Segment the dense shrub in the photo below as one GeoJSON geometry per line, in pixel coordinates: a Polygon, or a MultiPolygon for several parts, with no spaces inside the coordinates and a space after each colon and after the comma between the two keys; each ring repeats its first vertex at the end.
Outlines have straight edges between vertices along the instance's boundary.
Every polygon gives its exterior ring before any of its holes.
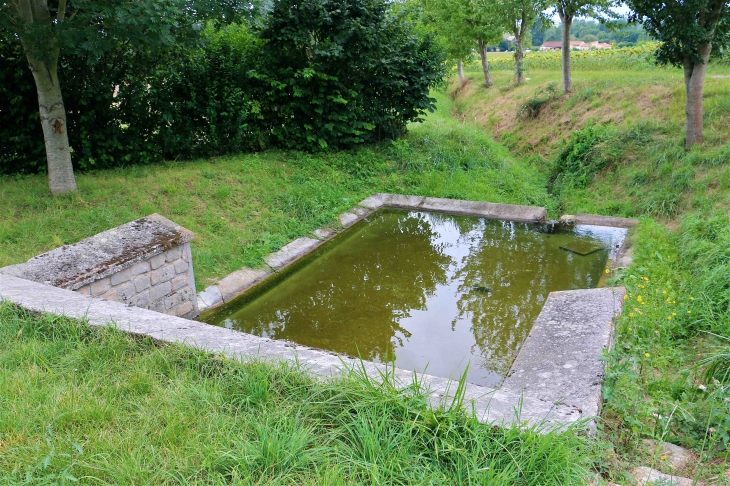
{"type": "Polygon", "coordinates": [[[418,120],[420,115],[432,108],[434,100],[428,97],[430,88],[444,77],[442,58],[428,37],[421,39],[412,33],[411,26],[382,0],[280,0],[275,5],[261,34],[265,41],[260,79],[265,83],[263,119],[272,121],[271,132],[277,146],[307,148],[343,147],[402,135],[409,121],[418,120]]]}
{"type": "MultiPolygon", "coordinates": [[[[256,31],[240,25],[217,26],[209,23],[202,30],[197,45],[181,44],[159,51],[130,51],[123,45],[92,59],[71,54],[62,58],[59,71],[75,168],[85,169],[151,162],[162,159],[186,159],[261,149],[270,146],[301,149],[341,148],[401,136],[408,122],[415,121],[434,105],[428,90],[445,76],[441,53],[428,38],[416,37],[410,24],[382,0],[307,0],[298,3],[278,0],[256,31]]],[[[0,173],[43,171],[46,163],[34,82],[18,42],[0,43],[0,173]]]]}
{"type": "Polygon", "coordinates": [[[549,180],[550,187],[553,192],[559,192],[563,187],[585,188],[599,171],[615,163],[622,155],[621,144],[607,143],[608,139],[614,139],[613,134],[609,128],[597,125],[590,125],[582,130],[575,131],[572,138],[558,155],[555,165],[550,175],[549,180]]]}

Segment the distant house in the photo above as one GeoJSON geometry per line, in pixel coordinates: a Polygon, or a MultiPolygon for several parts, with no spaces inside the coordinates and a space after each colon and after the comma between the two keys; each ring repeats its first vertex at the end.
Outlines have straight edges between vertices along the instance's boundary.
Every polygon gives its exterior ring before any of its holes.
{"type": "Polygon", "coordinates": [[[608,43],[601,43],[597,41],[594,41],[589,44],[589,48],[592,49],[596,49],[600,50],[605,49],[611,49],[612,45],[608,43]]]}
{"type": "MultiPolygon", "coordinates": [[[[541,45],[540,49],[541,51],[562,50],[562,41],[548,41],[550,42],[545,42],[541,45]]],[[[570,45],[571,49],[576,50],[587,50],[591,48],[590,45],[582,41],[570,41],[570,45]]]]}

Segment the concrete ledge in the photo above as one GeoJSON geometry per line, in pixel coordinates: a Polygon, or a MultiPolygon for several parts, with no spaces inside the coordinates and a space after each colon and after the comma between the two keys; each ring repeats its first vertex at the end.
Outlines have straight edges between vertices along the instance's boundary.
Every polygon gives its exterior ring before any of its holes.
{"type": "Polygon", "coordinates": [[[361,219],[358,215],[350,212],[346,212],[341,214],[338,218],[340,223],[343,227],[348,227],[352,225],[361,219]]]}
{"type": "Polygon", "coordinates": [[[375,210],[386,204],[392,196],[391,194],[383,193],[379,193],[371,196],[360,202],[359,205],[363,207],[368,209],[375,210]]]}
{"type": "Polygon", "coordinates": [[[320,240],[305,237],[297,239],[283,247],[277,252],[270,255],[265,258],[267,264],[274,269],[277,270],[281,268],[285,265],[297,259],[310,251],[320,244],[320,240]]]}
{"type": "Polygon", "coordinates": [[[98,234],[74,244],[60,247],[32,258],[25,263],[0,269],[0,273],[72,290],[121,272],[144,260],[149,259],[166,251],[190,242],[193,238],[192,232],[157,214],[153,214],[98,234]]]}
{"type": "Polygon", "coordinates": [[[614,317],[621,313],[625,289],[618,287],[556,292],[550,294],[518,354],[502,387],[504,391],[528,394],[551,403],[562,403],[577,408],[583,414],[590,417],[598,415],[602,401],[601,382],[604,377],[604,364],[600,359],[604,350],[610,348],[614,317]]]}
{"type": "Polygon", "coordinates": [[[494,219],[531,223],[543,223],[547,217],[547,212],[545,208],[534,206],[527,206],[452,199],[380,193],[369,197],[359,204],[365,208],[376,209],[383,207],[452,213],[494,219]]]}
{"type": "Polygon", "coordinates": [[[217,286],[223,301],[227,302],[270,274],[272,272],[262,269],[252,269],[245,267],[232,273],[220,281],[217,286]]]}
{"type": "Polygon", "coordinates": [[[209,308],[214,307],[223,303],[223,299],[222,294],[217,286],[210,286],[198,293],[198,307],[200,311],[209,308]]]}
{"type": "MultiPolygon", "coordinates": [[[[270,340],[227,329],[109,301],[93,298],[70,291],[14,277],[0,275],[0,300],[8,301],[32,311],[45,312],[86,320],[92,326],[114,325],[121,330],[167,342],[184,344],[211,352],[224,354],[236,359],[260,359],[278,361],[282,360],[299,363],[306,371],[318,377],[325,378],[356,368],[362,370],[375,380],[379,380],[388,367],[370,362],[364,362],[287,342],[270,340]]],[[[585,415],[573,407],[563,404],[555,405],[535,397],[467,384],[465,394],[467,411],[473,406],[480,421],[503,425],[544,424],[549,428],[562,427],[582,419],[585,415]]],[[[456,382],[429,375],[418,375],[417,379],[425,386],[434,405],[448,404],[456,389],[456,382]]],[[[416,376],[412,371],[390,368],[398,382],[403,386],[411,384],[416,376]]]]}
{"type": "Polygon", "coordinates": [[[602,226],[608,226],[626,228],[630,228],[639,224],[639,220],[619,217],[584,214],[578,214],[575,216],[576,220],[576,224],[582,224],[602,226]]]}

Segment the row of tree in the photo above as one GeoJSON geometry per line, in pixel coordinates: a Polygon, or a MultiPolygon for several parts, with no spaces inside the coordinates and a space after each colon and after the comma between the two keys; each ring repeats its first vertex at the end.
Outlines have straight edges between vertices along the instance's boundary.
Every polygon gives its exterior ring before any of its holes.
{"type": "MultiPolygon", "coordinates": [[[[581,19],[577,19],[573,22],[570,33],[572,39],[588,42],[596,41],[604,43],[610,43],[620,47],[639,43],[651,40],[650,37],[641,25],[631,24],[622,19],[610,24],[581,19]]],[[[531,30],[533,46],[540,46],[543,42],[558,41],[562,39],[562,25],[543,25],[539,20],[531,30]]]]}
{"type": "Polygon", "coordinates": [[[435,46],[432,36],[416,34],[414,25],[399,7],[385,0],[272,0],[258,4],[235,0],[0,0],[0,172],[39,170],[38,155],[45,151],[51,193],[57,194],[76,190],[74,168],[153,162],[157,160],[211,156],[274,147],[305,150],[334,149],[401,136],[409,122],[416,121],[436,103],[429,92],[448,73],[442,50],[435,46]]]}
{"type": "Polygon", "coordinates": [[[523,65],[525,41],[531,30],[550,23],[545,13],[551,11],[559,16],[561,23],[562,53],[562,85],[565,94],[572,92],[571,51],[571,33],[576,17],[592,17],[609,26],[614,25],[618,16],[612,8],[623,2],[631,9],[629,21],[642,25],[648,34],[661,42],[656,54],[657,63],[671,65],[683,68],[686,92],[686,143],[688,147],[703,141],[702,121],[703,117],[702,98],[707,66],[712,56],[722,56],[730,44],[730,0],[694,0],[690,2],[667,2],[663,0],[548,0],[410,0],[415,7],[424,10],[424,20],[448,47],[449,54],[457,63],[460,81],[464,84],[463,59],[470,57],[475,45],[481,58],[486,87],[492,86],[487,57],[486,45],[499,42],[505,32],[514,36],[515,84],[524,84],[523,65]]]}

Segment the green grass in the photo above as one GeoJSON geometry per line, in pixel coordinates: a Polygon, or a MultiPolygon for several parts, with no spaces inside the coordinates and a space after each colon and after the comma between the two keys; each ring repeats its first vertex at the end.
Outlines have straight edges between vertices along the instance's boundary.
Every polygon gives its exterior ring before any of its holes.
{"type": "Polygon", "coordinates": [[[533,167],[515,160],[506,150],[474,126],[451,119],[448,98],[437,94],[441,108],[423,124],[412,125],[409,136],[397,142],[345,152],[314,154],[276,151],[189,162],[176,162],[77,174],[79,194],[65,197],[50,197],[44,175],[0,178],[0,266],[17,263],[61,245],[73,243],[102,231],[155,212],[160,213],[194,232],[193,255],[198,287],[202,288],[241,267],[261,265],[265,255],[321,226],[337,224],[336,216],[372,193],[386,192],[540,205],[550,204],[541,175],[533,167]]]}
{"type": "MultiPolygon", "coordinates": [[[[648,438],[672,442],[696,450],[700,460],[680,474],[706,481],[722,473],[730,456],[730,394],[727,359],[730,330],[730,131],[730,85],[726,79],[708,77],[705,92],[705,143],[688,151],[684,146],[684,89],[681,71],[666,69],[632,71],[575,69],[573,94],[561,95],[559,70],[529,70],[527,85],[515,88],[508,71],[494,71],[496,90],[479,87],[480,72],[468,72],[475,81],[457,95],[453,110],[457,117],[473,121],[508,146],[516,157],[531,161],[550,179],[555,215],[581,212],[642,218],[633,240],[636,253],[632,268],[620,271],[612,280],[628,289],[625,311],[617,323],[614,347],[608,355],[600,436],[609,441],[615,454],[607,453],[595,466],[605,477],[624,483],[632,466],[647,465],[670,472],[661,460],[650,456],[640,440],[648,438]],[[542,103],[535,117],[516,117],[521,106],[538,98],[542,103]],[[554,97],[548,91],[550,85],[558,87],[554,97]],[[559,156],[573,155],[558,163],[559,156]]],[[[711,67],[712,75],[730,75],[728,66],[711,67]]]]}
{"type": "Polygon", "coordinates": [[[92,328],[79,322],[48,315],[31,315],[8,304],[0,304],[0,434],[0,484],[71,484],[75,477],[81,484],[396,484],[583,485],[587,472],[586,441],[572,432],[540,434],[538,428],[502,429],[484,425],[454,409],[432,410],[418,385],[399,391],[386,376],[381,384],[355,373],[329,383],[312,379],[291,366],[235,361],[177,345],[163,345],[108,328],[92,328]]]}

